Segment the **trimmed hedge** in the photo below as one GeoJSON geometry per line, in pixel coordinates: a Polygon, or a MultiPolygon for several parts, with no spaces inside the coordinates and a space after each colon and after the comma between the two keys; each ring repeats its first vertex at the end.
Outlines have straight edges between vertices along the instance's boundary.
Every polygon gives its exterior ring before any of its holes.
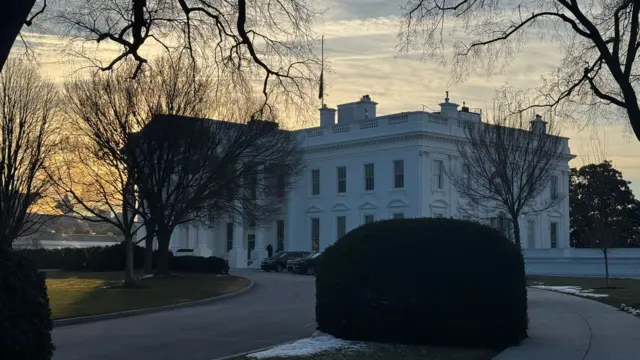
{"type": "Polygon", "coordinates": [[[316,318],[319,330],[343,339],[393,343],[457,346],[479,346],[500,349],[519,344],[527,335],[527,295],[523,257],[515,245],[495,229],[476,223],[458,220],[422,218],[379,221],[354,229],[325,250],[316,270],[316,318]]]}
{"type": "MultiPolygon", "coordinates": [[[[95,272],[114,271],[125,270],[125,251],[124,242],[115,245],[100,247],[48,249],[29,249],[19,250],[19,252],[31,260],[40,269],[59,269],[67,271],[91,271],[95,272]]],[[[134,250],[134,268],[142,268],[144,259],[144,248],[135,245],[134,250]]]]}
{"type": "MultiPolygon", "coordinates": [[[[39,269],[59,269],[67,271],[90,271],[94,272],[113,271],[121,271],[125,269],[125,250],[124,243],[103,247],[75,248],[49,249],[30,249],[20,250],[19,253],[30,259],[39,269]]],[[[225,260],[217,257],[175,256],[169,252],[169,270],[180,272],[195,272],[228,274],[229,268],[225,260]]],[[[144,247],[134,246],[134,268],[142,268],[144,261],[144,247]]],[[[157,267],[158,250],[153,251],[153,269],[157,267]]]]}
{"type": "Polygon", "coordinates": [[[52,324],[51,315],[44,274],[39,272],[32,262],[16,253],[7,253],[0,258],[0,359],[43,360],[48,360],[52,358],[54,347],[51,336],[52,324]]]}

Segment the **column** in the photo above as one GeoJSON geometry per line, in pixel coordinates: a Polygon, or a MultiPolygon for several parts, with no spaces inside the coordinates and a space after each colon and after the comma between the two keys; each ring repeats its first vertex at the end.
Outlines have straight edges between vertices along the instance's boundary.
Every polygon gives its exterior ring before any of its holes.
{"type": "Polygon", "coordinates": [[[181,238],[183,237],[184,227],[183,225],[180,225],[175,228],[171,235],[169,247],[169,250],[175,255],[176,255],[176,251],[180,248],[181,238]]]}
{"type": "Polygon", "coordinates": [[[229,264],[230,268],[236,269],[247,268],[248,265],[247,260],[247,251],[244,245],[244,228],[242,222],[238,221],[234,223],[233,244],[231,251],[229,253],[229,264]]]}
{"type": "Polygon", "coordinates": [[[265,243],[266,237],[266,233],[267,229],[264,224],[257,223],[255,230],[255,247],[251,253],[251,257],[253,261],[252,267],[256,268],[260,267],[261,260],[268,257],[268,253],[266,249],[266,245],[265,243]]]}
{"type": "Polygon", "coordinates": [[[186,248],[195,250],[196,246],[197,238],[197,231],[196,227],[191,224],[187,224],[187,235],[186,248]]]}
{"type": "Polygon", "coordinates": [[[212,229],[203,227],[203,225],[199,224],[196,227],[196,247],[195,252],[197,256],[207,257],[212,256],[213,251],[209,245],[208,239],[212,236],[210,236],[212,229]]]}
{"type": "MultiPolygon", "coordinates": [[[[297,247],[293,240],[296,239],[296,224],[295,214],[296,212],[295,195],[293,194],[294,188],[289,193],[287,197],[287,203],[285,221],[284,251],[295,251],[297,247]]],[[[304,219],[300,219],[299,221],[304,224],[304,219]]],[[[306,214],[300,214],[300,216],[306,217],[306,214]]]]}

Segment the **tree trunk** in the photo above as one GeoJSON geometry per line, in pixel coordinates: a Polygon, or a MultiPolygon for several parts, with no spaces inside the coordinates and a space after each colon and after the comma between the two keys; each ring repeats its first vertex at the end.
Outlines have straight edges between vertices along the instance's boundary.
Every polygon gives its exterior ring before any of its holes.
{"type": "Polygon", "coordinates": [[[0,14],[0,70],[2,70],[3,66],[18,35],[25,22],[28,18],[31,10],[36,0],[9,0],[2,5],[3,10],[0,14]]]}
{"type": "Polygon", "coordinates": [[[146,231],[145,247],[144,270],[144,274],[152,274],[153,270],[153,247],[155,232],[155,226],[151,225],[145,225],[146,231]]]}
{"type": "Polygon", "coordinates": [[[157,275],[163,276],[167,276],[170,274],[168,261],[169,259],[169,247],[171,232],[158,230],[156,234],[158,241],[158,260],[157,267],[156,271],[157,275]]]}
{"type": "Polygon", "coordinates": [[[135,285],[134,268],[134,256],[133,235],[125,235],[125,271],[124,286],[131,286],[135,285]]]}
{"type": "Polygon", "coordinates": [[[519,251],[522,251],[521,241],[520,234],[520,229],[517,215],[512,215],[513,228],[514,232],[514,242],[516,245],[519,251]]]}
{"type": "Polygon", "coordinates": [[[601,251],[603,251],[605,266],[605,282],[607,288],[609,285],[609,275],[608,256],[608,249],[604,249],[601,251]]]}

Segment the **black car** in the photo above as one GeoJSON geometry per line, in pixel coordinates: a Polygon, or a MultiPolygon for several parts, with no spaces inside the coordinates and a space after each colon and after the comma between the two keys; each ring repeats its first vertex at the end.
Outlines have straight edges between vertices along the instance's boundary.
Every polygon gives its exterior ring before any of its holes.
{"type": "Polygon", "coordinates": [[[273,271],[280,272],[287,269],[287,261],[299,259],[309,254],[309,252],[301,251],[284,251],[275,253],[272,257],[261,260],[261,269],[267,272],[273,271]]]}
{"type": "Polygon", "coordinates": [[[314,252],[303,258],[298,260],[294,261],[292,265],[293,269],[293,273],[302,274],[314,275],[316,266],[318,261],[323,253],[318,252],[314,252]]]}

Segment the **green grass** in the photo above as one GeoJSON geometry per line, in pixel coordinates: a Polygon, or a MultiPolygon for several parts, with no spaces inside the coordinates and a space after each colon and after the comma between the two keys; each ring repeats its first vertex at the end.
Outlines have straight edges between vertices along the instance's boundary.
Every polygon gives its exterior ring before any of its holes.
{"type": "Polygon", "coordinates": [[[608,294],[608,297],[593,298],[589,297],[587,298],[608,304],[618,308],[623,304],[636,308],[640,308],[640,280],[626,279],[610,279],[608,288],[606,285],[605,279],[601,278],[575,277],[559,277],[527,276],[528,285],[566,286],[578,286],[584,289],[593,289],[595,294],[608,294]]]}
{"type": "MultiPolygon", "coordinates": [[[[459,348],[397,345],[376,345],[373,344],[364,346],[364,349],[336,350],[322,352],[306,356],[280,357],[270,357],[269,360],[489,360],[496,356],[499,352],[494,350],[473,348],[459,348]]],[[[254,360],[254,358],[247,356],[231,359],[234,360],[254,360]]]]}
{"type": "Polygon", "coordinates": [[[175,274],[169,277],[141,279],[139,288],[125,288],[121,287],[123,276],[122,272],[87,273],[54,271],[47,273],[47,285],[53,319],[57,319],[101,314],[181,303],[213,297],[238,291],[249,285],[250,281],[246,278],[225,275],[189,273],[175,274]]]}

